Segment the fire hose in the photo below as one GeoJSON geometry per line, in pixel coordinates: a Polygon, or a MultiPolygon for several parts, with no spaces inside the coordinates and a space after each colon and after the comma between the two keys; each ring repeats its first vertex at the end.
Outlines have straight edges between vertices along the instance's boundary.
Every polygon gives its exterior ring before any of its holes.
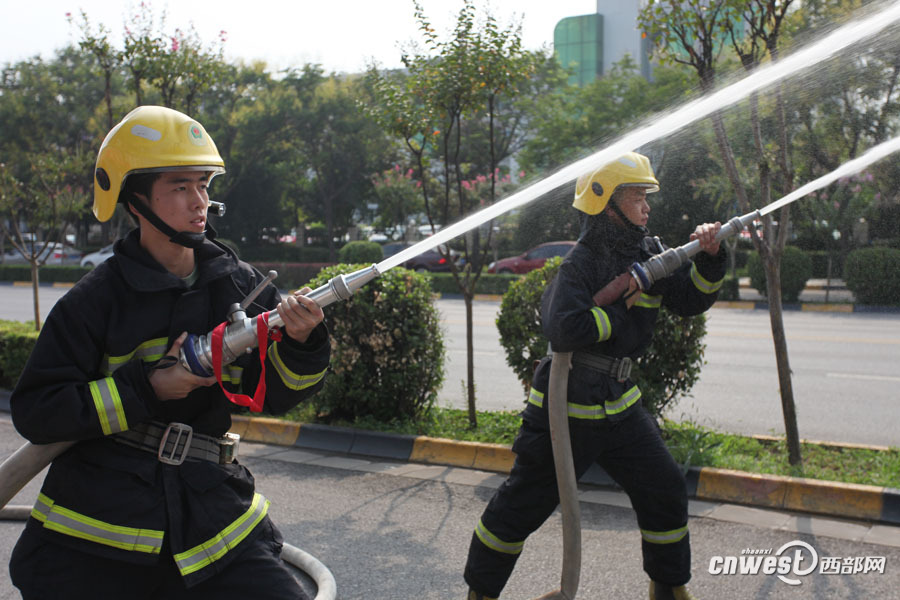
{"type": "MultiPolygon", "coordinates": [[[[65,441],[48,444],[33,444],[26,442],[0,465],[0,520],[26,520],[31,512],[31,507],[6,505],[20,490],[58,456],[77,442],[65,441]]],[[[257,334],[258,319],[264,318],[270,329],[284,325],[276,309],[250,319],[246,315],[245,310],[253,300],[278,274],[271,270],[266,278],[242,302],[231,307],[222,341],[222,364],[230,364],[242,354],[251,352],[259,344],[257,334]]],[[[360,287],[380,274],[376,266],[371,266],[347,275],[339,275],[306,295],[322,308],[336,301],[349,299],[360,287]]],[[[283,556],[285,561],[301,569],[312,577],[318,588],[317,600],[333,600],[336,596],[336,586],[334,578],[328,569],[313,556],[289,544],[284,544],[283,556]]],[[[189,336],[181,348],[180,363],[196,375],[209,376],[213,374],[212,332],[204,336],[189,336]]]]}

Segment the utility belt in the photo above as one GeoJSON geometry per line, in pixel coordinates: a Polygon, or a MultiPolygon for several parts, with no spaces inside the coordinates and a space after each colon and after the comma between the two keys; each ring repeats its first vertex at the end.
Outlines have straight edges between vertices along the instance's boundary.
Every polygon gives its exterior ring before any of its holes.
{"type": "Polygon", "coordinates": [[[199,460],[222,464],[232,463],[238,454],[240,436],[229,432],[220,438],[193,432],[192,426],[175,422],[167,424],[154,421],[149,423],[141,423],[130,429],[113,435],[112,439],[125,445],[155,454],[160,462],[172,465],[180,465],[186,460],[199,460]]]}
{"type": "Polygon", "coordinates": [[[629,357],[615,358],[600,354],[583,351],[577,351],[572,353],[572,363],[592,370],[600,372],[614,378],[619,382],[623,382],[628,379],[631,373],[633,362],[629,357]]]}

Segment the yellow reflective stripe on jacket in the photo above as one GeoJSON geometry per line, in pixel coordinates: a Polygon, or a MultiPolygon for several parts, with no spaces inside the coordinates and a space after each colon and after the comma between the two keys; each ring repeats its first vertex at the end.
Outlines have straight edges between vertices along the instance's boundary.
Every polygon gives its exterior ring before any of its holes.
{"type": "Polygon", "coordinates": [[[164,356],[168,348],[167,343],[167,338],[156,338],[144,342],[139,345],[131,352],[125,355],[117,356],[113,356],[105,355],[101,367],[102,372],[108,375],[126,363],[134,359],[138,359],[148,362],[158,360],[164,356]]]}
{"type": "MultiPolygon", "coordinates": [[[[588,420],[597,420],[605,418],[606,412],[603,405],[585,405],[569,402],[567,402],[567,417],[588,420]]],[[[538,407],[543,407],[544,394],[532,388],[529,394],[528,402],[538,407]]]]}
{"type": "Polygon", "coordinates": [[[609,339],[612,333],[611,326],[608,315],[599,307],[594,307],[590,310],[595,319],[599,336],[597,341],[605,341],[609,339]]]}
{"type": "Polygon", "coordinates": [[[125,550],[155,554],[159,554],[163,543],[164,532],[113,525],[81,514],[55,504],[52,499],[41,493],[30,515],[42,523],[44,528],[74,537],[125,550]]]}
{"type": "Polygon", "coordinates": [[[108,435],[127,430],[128,426],[125,415],[124,408],[115,383],[111,376],[106,378],[89,382],[88,386],[93,398],[94,404],[103,434],[108,435]]]}
{"type": "Polygon", "coordinates": [[[175,562],[182,576],[193,573],[205,567],[222,558],[230,550],[234,548],[260,523],[267,513],[269,501],[260,494],[255,493],[252,503],[249,509],[219,533],[209,540],[187,551],[174,555],[175,562]]]}
{"type": "Polygon", "coordinates": [[[668,544],[675,543],[683,539],[688,533],[688,526],[684,526],[680,528],[668,531],[653,531],[642,529],[640,530],[643,539],[649,543],[660,544],[668,544]]]}
{"type": "Polygon", "coordinates": [[[222,371],[223,382],[228,382],[236,386],[241,384],[243,368],[231,364],[224,367],[223,372],[222,371]]]}
{"type": "Polygon", "coordinates": [[[309,375],[300,375],[295,373],[288,368],[283,361],[280,356],[278,343],[276,342],[270,346],[268,354],[275,369],[285,386],[290,389],[297,391],[313,386],[322,380],[327,372],[327,368],[318,373],[309,375]]]}
{"type": "Polygon", "coordinates": [[[641,393],[638,387],[635,385],[616,400],[612,402],[605,402],[605,409],[607,414],[617,414],[622,412],[634,404],[637,400],[641,398],[641,393]]]}
{"type": "Polygon", "coordinates": [[[654,309],[660,308],[662,300],[662,296],[654,295],[649,295],[642,292],[639,297],[634,306],[645,308],[654,309]]]}
{"type": "Polygon", "coordinates": [[[723,284],[724,278],[715,282],[711,282],[704,278],[699,272],[695,264],[692,264],[690,273],[691,279],[697,289],[706,294],[711,294],[717,292],[723,284]]]}
{"type": "Polygon", "coordinates": [[[501,540],[487,529],[484,525],[480,518],[475,530],[475,534],[484,545],[495,551],[507,554],[520,554],[524,546],[524,541],[518,542],[506,542],[501,540]]]}

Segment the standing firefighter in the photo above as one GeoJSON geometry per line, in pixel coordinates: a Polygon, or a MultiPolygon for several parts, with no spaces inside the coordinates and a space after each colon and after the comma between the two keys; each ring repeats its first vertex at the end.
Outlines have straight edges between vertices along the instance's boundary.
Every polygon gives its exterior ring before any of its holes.
{"type": "MultiPolygon", "coordinates": [[[[647,157],[632,152],[577,180],[574,206],[582,212],[582,235],[542,297],[542,327],[554,351],[573,353],[568,383],[568,413],[576,477],[581,477],[595,461],[629,494],[640,527],[644,569],[651,579],[650,598],[656,600],[693,598],[684,586],[690,580],[690,552],[687,522],[687,497],[684,476],[667,449],[651,416],[641,407],[641,391],[629,377],[632,363],[650,344],[657,315],[661,305],[684,317],[701,313],[713,304],[725,273],[725,256],[715,239],[720,224],[701,224],[691,237],[699,240],[703,250],[695,260],[642,293],[628,273],[630,266],[664,250],[658,239],[649,236],[646,226],[649,210],[645,194],[659,190],[647,157]]],[[[510,576],[526,539],[552,514],[559,501],[545,400],[548,388],[551,358],[546,356],[537,367],[523,421],[513,447],[517,459],[508,478],[494,495],[474,530],[465,571],[470,600],[497,599],[510,576]]]]}
{"type": "Polygon", "coordinates": [[[96,162],[93,212],[101,222],[109,219],[120,201],[136,219],[139,226],[115,244],[115,255],[82,278],[52,309],[10,400],[16,430],[35,444],[79,440],[54,460],[9,565],[12,579],[26,600],[60,598],[199,599],[292,599],[305,596],[280,559],[281,536],[267,516],[269,502],[255,490],[250,472],[235,460],[236,442],[229,434],[232,407],[222,389],[232,393],[266,384],[265,408],[276,413],[286,411],[321,388],[331,352],[321,309],[305,296],[281,298],[274,286],[268,285],[246,311],[251,317],[276,308],[285,323],[279,341],[271,341],[262,362],[259,349],[226,366],[221,389],[215,378],[194,375],[176,362],[187,331],[202,335],[225,320],[230,305],[242,301],[264,278],[217,241],[207,223],[209,180],[224,171],[222,159],[202,126],[185,115],[167,108],[146,106],[133,110],[105,137],[96,162]]]}

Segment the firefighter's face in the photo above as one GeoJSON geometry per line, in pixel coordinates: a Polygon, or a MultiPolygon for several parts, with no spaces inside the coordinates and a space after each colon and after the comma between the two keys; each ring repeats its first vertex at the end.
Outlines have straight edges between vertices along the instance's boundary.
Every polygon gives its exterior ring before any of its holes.
{"type": "Polygon", "coordinates": [[[153,184],[150,201],[150,209],[167,224],[175,230],[193,233],[201,233],[205,230],[209,200],[207,189],[209,173],[197,171],[174,171],[163,173],[153,184]]]}
{"type": "Polygon", "coordinates": [[[649,218],[650,207],[646,199],[646,189],[639,187],[626,187],[619,190],[617,202],[618,206],[622,212],[632,224],[640,226],[646,226],[649,218]]]}

